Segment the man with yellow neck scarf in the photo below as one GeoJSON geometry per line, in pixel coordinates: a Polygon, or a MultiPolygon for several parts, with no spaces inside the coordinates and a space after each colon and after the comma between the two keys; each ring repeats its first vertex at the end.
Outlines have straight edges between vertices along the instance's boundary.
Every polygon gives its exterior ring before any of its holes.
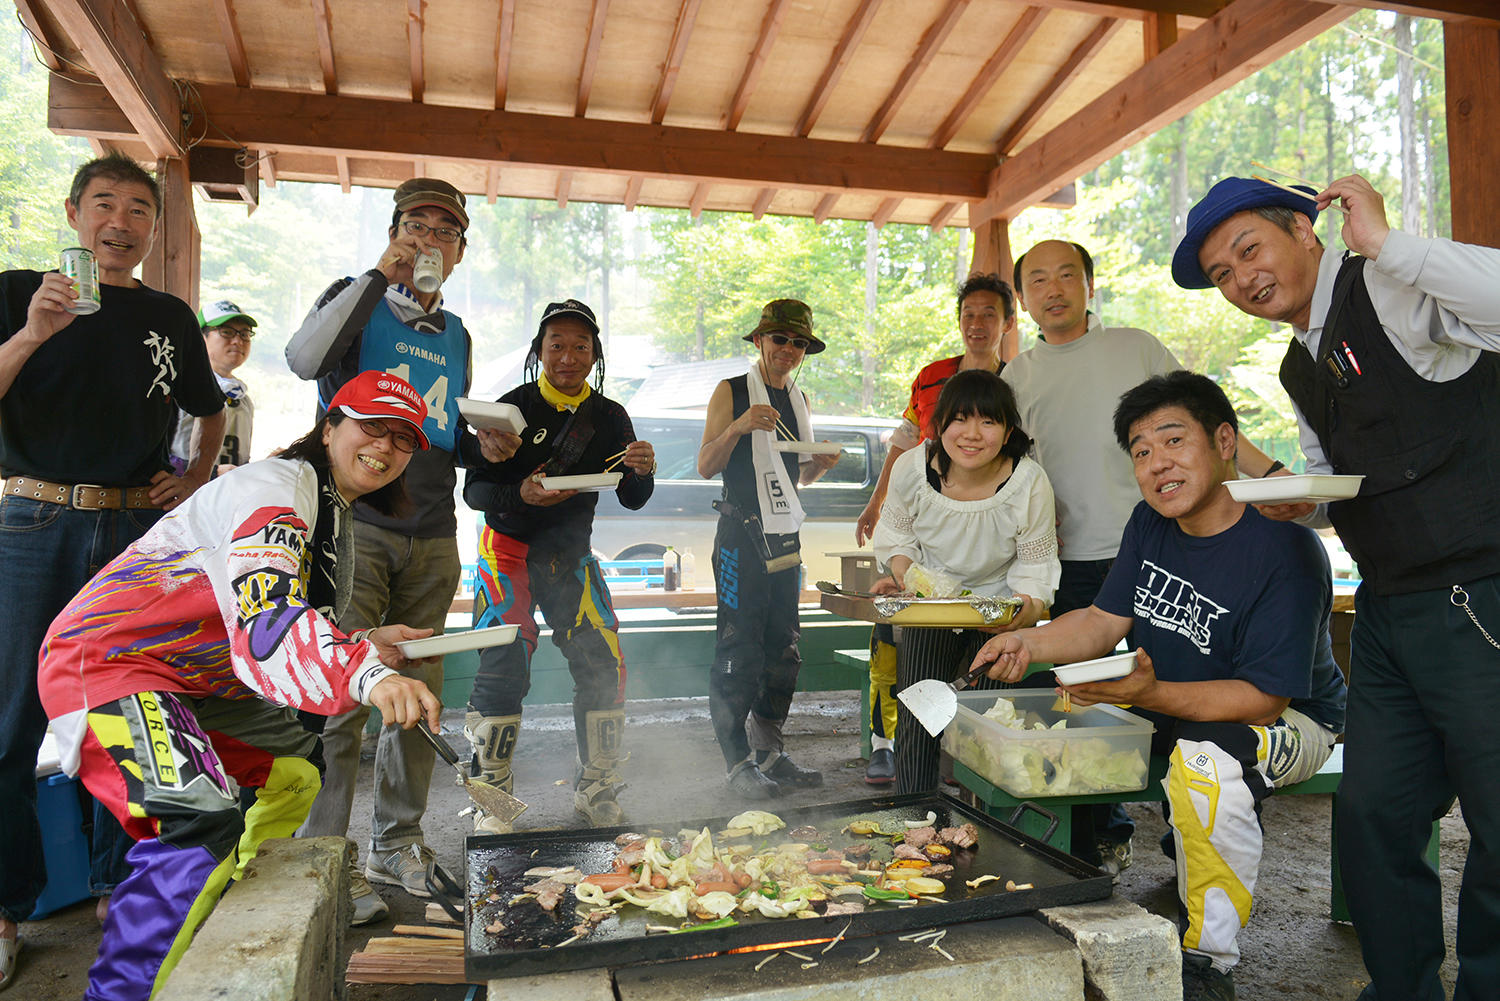
{"type": "MultiPolygon", "coordinates": [[[[500,398],[520,409],[526,423],[519,450],[507,460],[467,471],[464,501],[486,515],[478,559],[480,583],[475,604],[475,627],[518,624],[521,642],[482,650],[464,728],[473,746],[482,780],[513,791],[511,764],[521,723],[522,701],[529,688],[529,665],[539,637],[534,612],[540,608],[575,682],[574,717],[579,754],[575,782],[575,810],[590,826],[612,826],[626,822],[615,796],[621,762],[626,670],[610,596],[589,543],[598,490],[547,489],[544,477],[601,473],[613,466],[620,475],[611,488],[625,508],[640,509],[652,494],[656,464],[651,443],[636,440],[626,409],[601,394],[605,366],[596,318],[587,305],[573,299],[547,305],[525,361],[528,381],[500,398]]],[[[509,829],[492,818],[480,817],[478,829],[502,833],[509,829]]]]}

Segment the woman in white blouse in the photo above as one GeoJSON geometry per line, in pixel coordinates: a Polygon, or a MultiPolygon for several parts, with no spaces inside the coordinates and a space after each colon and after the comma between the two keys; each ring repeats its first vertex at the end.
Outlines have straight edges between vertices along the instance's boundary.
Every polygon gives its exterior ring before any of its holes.
{"type": "MultiPolygon", "coordinates": [[[[1032,443],[1019,425],[1018,409],[1011,389],[995,374],[978,369],[956,373],[944,387],[934,414],[932,432],[924,447],[905,452],[893,466],[890,487],[872,541],[877,556],[892,575],[876,584],[875,591],[898,592],[913,589],[913,563],[931,576],[956,578],[960,587],[976,595],[1018,597],[1025,606],[1002,631],[1030,626],[1045,616],[1060,578],[1052,487],[1040,466],[1025,455],[1032,443]]],[[[904,628],[899,641],[897,692],[922,679],[954,680],[994,629],[904,628]]],[[[939,746],[901,704],[898,711],[896,763],[898,793],[927,792],[937,788],[939,746]]]]}

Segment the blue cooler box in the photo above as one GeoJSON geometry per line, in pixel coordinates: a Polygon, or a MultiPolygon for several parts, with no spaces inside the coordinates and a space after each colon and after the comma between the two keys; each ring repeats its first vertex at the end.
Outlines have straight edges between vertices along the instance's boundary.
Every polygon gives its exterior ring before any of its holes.
{"type": "Polygon", "coordinates": [[[38,811],[42,832],[47,883],[29,919],[36,920],[89,897],[89,843],[84,831],[84,818],[80,802],[80,782],[61,772],[51,735],[47,735],[39,756],[37,770],[38,811]]]}

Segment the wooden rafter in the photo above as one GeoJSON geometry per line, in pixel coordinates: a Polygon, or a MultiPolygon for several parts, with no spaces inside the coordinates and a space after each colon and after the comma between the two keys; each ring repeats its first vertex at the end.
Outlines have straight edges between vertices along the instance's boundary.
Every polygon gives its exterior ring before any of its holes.
{"type": "Polygon", "coordinates": [[[273,151],[261,150],[257,152],[259,168],[262,182],[272,189],[276,188],[277,178],[274,160],[276,155],[273,151]]]}
{"type": "Polygon", "coordinates": [[[1178,40],[1178,28],[1176,17],[1171,15],[1157,15],[1153,14],[1146,17],[1142,22],[1144,60],[1149,61],[1155,58],[1178,40]]]}
{"type": "Polygon", "coordinates": [[[946,225],[958,208],[960,203],[953,201],[944,203],[930,219],[927,224],[930,230],[935,233],[939,231],[946,225]]]}
{"type": "Polygon", "coordinates": [[[167,77],[161,63],[148,44],[134,16],[117,0],[49,0],[48,8],[57,23],[78,48],[152,154],[158,158],[181,157],[186,150],[182,142],[182,105],[175,86],[167,77]]]}
{"type": "Polygon", "coordinates": [[[813,218],[816,223],[821,224],[829,218],[840,196],[838,192],[829,192],[819,199],[813,211],[813,218]]]}
{"type": "Polygon", "coordinates": [[[996,145],[996,153],[1008,157],[1020,140],[1056,101],[1063,91],[1091,59],[1099,53],[1123,22],[1111,19],[1102,19],[1072,51],[1062,65],[1021,114],[1007,129],[996,145]]]}
{"type": "Polygon", "coordinates": [[[801,137],[808,136],[818,120],[856,47],[867,30],[881,0],[862,0],[830,58],[811,95],[809,100],[794,129],[794,135],[801,137]]]}
{"type": "Polygon", "coordinates": [[[516,0],[501,0],[498,12],[495,48],[496,80],[494,108],[504,111],[508,89],[511,51],[514,28],[515,8],[516,0]]]}
{"type": "Polygon", "coordinates": [[[943,42],[949,35],[968,6],[971,0],[948,0],[945,7],[924,34],[915,51],[879,109],[862,134],[861,142],[877,142],[884,133],[943,42]]]}
{"type": "Polygon", "coordinates": [[[582,117],[586,114],[588,103],[590,98],[610,0],[594,0],[588,36],[580,71],[575,111],[575,116],[582,117]]]}
{"type": "Polygon", "coordinates": [[[245,48],[237,24],[232,0],[214,0],[214,6],[219,24],[225,50],[236,85],[242,87],[247,87],[251,84],[245,48]]]}
{"type": "Polygon", "coordinates": [[[1238,0],[1175,44],[1171,60],[1155,60],[1145,65],[993,171],[990,196],[969,206],[969,225],[974,226],[997,217],[1011,218],[1057,189],[1327,29],[1349,17],[1351,8],[1301,0],[1238,0]]]}
{"type": "Polygon", "coordinates": [[[699,183],[694,189],[689,202],[689,209],[691,218],[696,219],[700,216],[706,204],[710,186],[706,183],[699,183]]]}
{"type": "Polygon", "coordinates": [[[50,70],[59,71],[63,69],[63,63],[58,59],[56,54],[60,47],[59,41],[50,34],[37,17],[32,0],[16,0],[18,16],[27,32],[36,44],[36,51],[39,59],[50,70]]]}
{"type": "Polygon", "coordinates": [[[637,205],[644,182],[644,177],[640,175],[633,175],[627,181],[623,205],[626,211],[633,211],[637,205]]]}
{"type": "Polygon", "coordinates": [[[1169,13],[1174,15],[1202,19],[1210,18],[1229,4],[1230,0],[1036,0],[1052,8],[1076,11],[1102,17],[1119,19],[1142,20],[1148,15],[1169,13]]]}
{"type": "Polygon", "coordinates": [[[966,121],[1039,27],[1047,13],[1042,7],[1033,5],[1025,10],[1000,45],[981,69],[957,104],[940,125],[929,143],[931,148],[943,148],[955,137],[966,121]]]}
{"type": "Polygon", "coordinates": [[[776,189],[766,188],[759,191],[752,205],[752,217],[758,221],[766,214],[776,194],[776,189]]]}
{"type": "Polygon", "coordinates": [[[570,193],[573,176],[573,171],[565,170],[559,173],[555,193],[556,202],[559,208],[566,208],[570,193]]]}
{"type": "Polygon", "coordinates": [[[874,226],[878,229],[884,226],[890,219],[902,201],[898,198],[888,198],[881,201],[871,219],[874,226]]]}
{"type": "Polygon", "coordinates": [[[348,194],[351,190],[351,180],[349,164],[349,158],[341,154],[335,156],[335,166],[341,191],[348,194]]]}
{"type": "Polygon", "coordinates": [[[338,94],[338,82],[332,40],[331,12],[328,0],[310,0],[314,18],[314,23],[317,40],[320,65],[322,72],[325,94],[334,95],[338,94]]]}
{"type": "MultiPolygon", "coordinates": [[[[632,174],[821,191],[848,190],[887,196],[982,199],[994,160],[986,154],[778,136],[433,105],[414,106],[409,102],[248,89],[205,84],[198,87],[205,112],[232,141],[210,136],[209,145],[237,144],[289,152],[344,153],[369,158],[413,160],[441,148],[444,160],[509,163],[610,174],[632,174]]],[[[124,125],[106,90],[54,77],[49,82],[49,126],[61,133],[86,134],[112,117],[124,125]]]]}
{"type": "Polygon", "coordinates": [[[486,170],[486,199],[488,204],[496,204],[499,195],[500,175],[501,169],[498,165],[490,164],[486,170]]]}
{"type": "Polygon", "coordinates": [[[751,52],[730,105],[730,109],[724,121],[724,127],[729,131],[737,130],[753,93],[771,47],[779,30],[788,0],[772,0],[762,21],[757,41],[751,52]]]}
{"type": "Polygon", "coordinates": [[[1349,6],[1392,11],[1421,17],[1436,18],[1452,22],[1473,24],[1479,26],[1500,26],[1500,13],[1493,0],[1340,0],[1349,6]]]}
{"type": "Polygon", "coordinates": [[[423,35],[424,23],[424,0],[408,0],[407,29],[410,57],[411,98],[414,103],[423,103],[425,91],[425,73],[423,35]]]}
{"type": "Polygon", "coordinates": [[[682,0],[672,39],[653,101],[651,121],[657,125],[663,122],[694,25],[701,0],[682,0]]]}

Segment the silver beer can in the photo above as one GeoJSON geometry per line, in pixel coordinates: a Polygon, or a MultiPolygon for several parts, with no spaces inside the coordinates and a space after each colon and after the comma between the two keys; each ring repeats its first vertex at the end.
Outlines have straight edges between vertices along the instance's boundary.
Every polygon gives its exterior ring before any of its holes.
{"type": "Polygon", "coordinates": [[[59,272],[71,280],[78,293],[78,297],[68,311],[81,316],[97,312],[101,307],[101,298],[97,260],[90,250],[80,247],[69,247],[61,251],[59,272]]]}
{"type": "Polygon", "coordinates": [[[437,291],[441,285],[443,278],[442,267],[443,259],[440,251],[429,249],[420,252],[416,255],[413,266],[413,283],[420,292],[429,293],[437,291]]]}

